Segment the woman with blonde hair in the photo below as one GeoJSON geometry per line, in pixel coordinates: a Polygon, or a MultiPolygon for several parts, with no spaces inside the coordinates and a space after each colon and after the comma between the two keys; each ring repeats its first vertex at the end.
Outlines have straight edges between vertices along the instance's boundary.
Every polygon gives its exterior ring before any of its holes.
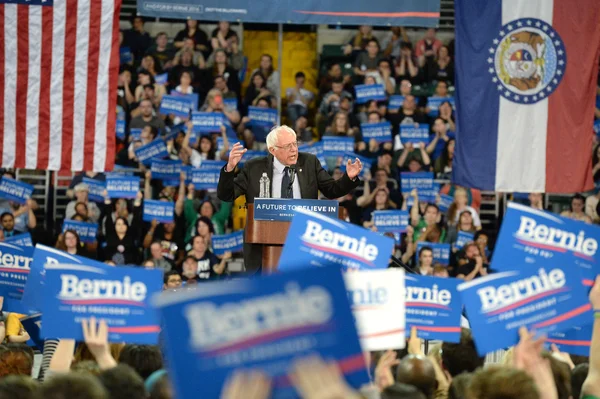
{"type": "Polygon", "coordinates": [[[464,211],[470,212],[473,219],[473,223],[477,230],[481,229],[481,222],[477,211],[472,207],[468,205],[468,195],[466,190],[461,187],[457,187],[454,192],[454,201],[450,206],[448,210],[447,217],[447,221],[448,225],[456,226],[459,221],[460,214],[464,211]]]}

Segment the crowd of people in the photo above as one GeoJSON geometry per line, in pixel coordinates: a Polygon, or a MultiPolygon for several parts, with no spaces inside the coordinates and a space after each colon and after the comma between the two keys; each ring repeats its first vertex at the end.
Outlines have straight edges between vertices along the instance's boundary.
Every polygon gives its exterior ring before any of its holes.
{"type": "MultiPolygon", "coordinates": [[[[240,253],[213,254],[213,237],[244,229],[243,198],[232,202],[218,200],[215,189],[197,190],[184,172],[177,183],[154,178],[148,167],[137,159],[135,149],[159,139],[166,142],[170,159],[198,169],[204,161],[227,160],[229,147],[239,141],[249,150],[264,151],[265,128],[250,123],[249,107],[276,108],[278,95],[285,97],[281,119],[295,130],[299,144],[314,144],[326,137],[353,137],[355,153],[373,162],[362,176],[362,185],[339,200],[345,220],[377,232],[372,216],[375,211],[399,209],[409,212],[409,227],[400,235],[389,234],[397,240],[394,255],[417,274],[469,280],[494,272],[490,268],[495,231],[485,230],[480,215],[481,191],[450,184],[455,145],[453,41],[443,44],[431,28],[412,44],[406,29],[393,27],[381,44],[370,26],[361,26],[342,50],[353,69],[346,74],[341,63],[326,65],[315,93],[306,88],[307,70],[294,73],[295,85],[282,91],[271,54],[261,54],[259,67],[248,74],[248,86],[243,90],[246,62],[237,32],[223,21],[209,35],[197,21],[187,20],[184,29],[172,38],[162,31],[153,38],[145,31],[142,17],[132,19],[132,28],[121,33],[121,64],[118,89],[118,118],[125,122],[126,134],[118,139],[117,167],[140,176],[142,188],[135,199],[110,198],[106,193],[97,203],[91,200],[87,179],[106,181],[105,173],[78,173],[70,183],[65,219],[99,224],[97,241],[83,243],[74,229],[52,234],[33,234],[34,241],[49,243],[68,253],[99,260],[115,266],[128,265],[162,269],[165,290],[233,276],[232,261],[240,262],[240,253]],[[223,114],[221,133],[197,135],[189,119],[159,112],[162,99],[166,94],[197,95],[199,111],[223,114]],[[431,172],[442,182],[436,199],[423,200],[418,191],[402,192],[400,172],[431,172]],[[174,203],[175,217],[172,223],[142,221],[143,202],[152,199],[174,203]],[[391,142],[363,141],[361,124],[390,121],[392,137],[391,142]],[[356,85],[383,84],[386,98],[359,104],[356,100],[356,85]],[[401,142],[401,126],[429,126],[429,138],[419,143],[401,142]],[[452,251],[446,264],[435,260],[431,244],[450,243],[452,251]],[[455,244],[461,231],[472,234],[474,239],[460,246],[455,244]],[[446,209],[439,206],[441,194],[454,198],[446,209]],[[442,98],[436,110],[428,106],[428,97],[442,98]],[[390,96],[400,96],[399,108],[389,107],[390,96]],[[140,128],[139,138],[130,132],[140,128]]],[[[374,383],[357,393],[348,387],[336,367],[319,358],[299,359],[289,377],[303,398],[366,398],[559,398],[600,397],[600,321],[595,322],[590,359],[572,358],[556,350],[551,354],[542,350],[543,341],[522,330],[520,343],[508,352],[503,364],[483,368],[485,360],[477,355],[471,334],[464,328],[460,343],[435,345],[425,357],[420,340],[412,335],[404,352],[388,351],[367,356],[374,383]]],[[[92,320],[84,323],[85,344],[70,341],[46,342],[39,384],[30,378],[34,352],[24,344],[30,338],[15,313],[5,313],[0,329],[0,398],[173,398],[160,347],[107,343],[106,325],[92,320]]],[[[6,201],[0,202],[0,239],[38,230],[36,216],[37,204],[31,199],[23,205],[6,201]]],[[[270,388],[269,378],[257,372],[239,372],[223,388],[223,398],[268,398],[270,388]]],[[[563,215],[589,223],[600,223],[600,192],[586,197],[575,193],[563,215]]],[[[322,166],[337,180],[343,175],[342,156],[328,157],[322,166]]],[[[536,209],[546,208],[543,193],[532,193],[522,200],[536,209]]],[[[600,309],[600,287],[597,283],[589,297],[595,309],[600,309]]],[[[594,150],[594,175],[599,152],[597,144],[594,150]]]]}

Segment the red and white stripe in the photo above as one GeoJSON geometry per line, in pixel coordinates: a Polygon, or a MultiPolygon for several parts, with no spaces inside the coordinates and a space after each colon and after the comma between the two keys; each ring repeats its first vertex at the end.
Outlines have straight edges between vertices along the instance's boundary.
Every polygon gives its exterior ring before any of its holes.
{"type": "Polygon", "coordinates": [[[88,170],[101,171],[112,170],[114,163],[116,111],[116,95],[119,61],[119,13],[121,0],[55,0],[52,6],[0,4],[0,71],[0,163],[2,167],[75,171],[88,170]]]}

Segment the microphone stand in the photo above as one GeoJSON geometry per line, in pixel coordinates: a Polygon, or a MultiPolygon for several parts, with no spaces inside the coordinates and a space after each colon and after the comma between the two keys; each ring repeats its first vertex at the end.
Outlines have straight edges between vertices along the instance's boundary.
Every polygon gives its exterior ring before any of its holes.
{"type": "Polygon", "coordinates": [[[403,269],[409,274],[417,274],[414,270],[400,259],[396,257],[393,255],[391,255],[390,258],[392,262],[394,265],[403,269]]]}

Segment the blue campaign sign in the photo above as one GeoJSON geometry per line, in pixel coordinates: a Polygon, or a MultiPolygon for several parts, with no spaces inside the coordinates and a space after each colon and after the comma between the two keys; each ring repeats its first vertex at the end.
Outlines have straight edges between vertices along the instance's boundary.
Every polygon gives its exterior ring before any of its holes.
{"type": "Polygon", "coordinates": [[[176,139],[180,132],[181,133],[185,133],[187,128],[185,123],[180,123],[176,125],[175,125],[170,128],[167,128],[167,133],[164,137],[164,141],[167,142],[170,140],[172,140],[176,139]]]}
{"type": "Polygon", "coordinates": [[[150,165],[153,159],[157,159],[164,158],[168,156],[168,152],[166,144],[160,137],[151,142],[135,149],[135,155],[139,162],[141,162],[146,165],[150,165]]]}
{"type": "Polygon", "coordinates": [[[86,184],[89,190],[88,197],[89,200],[95,202],[100,203],[104,202],[104,192],[106,189],[106,183],[102,181],[86,177],[83,177],[82,182],[86,184]]]}
{"type": "Polygon", "coordinates": [[[201,169],[192,169],[191,175],[192,183],[196,189],[201,190],[215,189],[217,188],[220,175],[220,169],[201,169]]]}
{"type": "Polygon", "coordinates": [[[136,176],[127,176],[117,173],[110,173],[106,175],[106,188],[109,198],[123,198],[132,199],[136,197],[140,189],[140,179],[136,176]]]}
{"type": "Polygon", "coordinates": [[[433,188],[433,181],[434,177],[433,172],[403,172],[400,174],[401,186],[401,193],[410,193],[413,189],[417,189],[417,191],[421,192],[421,190],[429,190],[433,188]]]}
{"type": "Polygon", "coordinates": [[[253,150],[247,150],[242,157],[239,164],[238,163],[238,168],[242,167],[244,163],[251,159],[259,157],[267,156],[267,152],[263,151],[253,150]]]}
{"type": "Polygon", "coordinates": [[[237,110],[238,106],[238,103],[237,98],[233,97],[231,98],[223,98],[223,102],[225,106],[232,110],[237,110]]]}
{"type": "Polygon", "coordinates": [[[361,124],[361,130],[363,141],[367,142],[371,139],[375,139],[379,143],[384,143],[392,141],[392,137],[391,126],[390,122],[382,122],[378,123],[367,123],[361,124]]]}
{"type": "Polygon", "coordinates": [[[196,111],[198,108],[199,101],[199,97],[198,93],[186,94],[181,93],[176,91],[172,91],[170,94],[175,97],[183,98],[190,102],[191,102],[191,111],[196,111]]]}
{"type": "Polygon", "coordinates": [[[600,119],[594,121],[593,129],[597,136],[600,135],[600,119]]]}
{"type": "Polygon", "coordinates": [[[366,85],[355,85],[356,101],[357,104],[363,104],[367,102],[372,100],[381,101],[388,99],[387,98],[384,86],[382,84],[366,85]]]}
{"type": "Polygon", "coordinates": [[[272,275],[257,279],[241,279],[225,282],[211,282],[202,285],[202,289],[162,294],[153,301],[163,321],[167,360],[177,397],[184,398],[196,397],[199,391],[207,398],[219,398],[225,381],[235,370],[256,368],[266,373],[273,381],[273,390],[270,397],[276,399],[299,397],[287,376],[295,359],[314,353],[338,364],[348,384],[356,389],[369,380],[353,317],[348,302],[346,288],[340,271],[334,268],[325,268],[272,275]]]}
{"type": "Polygon", "coordinates": [[[244,232],[245,231],[241,230],[230,234],[220,235],[212,235],[212,243],[213,253],[216,255],[223,255],[226,251],[233,252],[238,252],[242,251],[243,247],[244,238],[243,236],[244,232]]]}
{"type": "Polygon", "coordinates": [[[585,290],[581,289],[581,275],[578,269],[550,259],[536,267],[524,267],[521,263],[513,266],[519,270],[496,273],[460,284],[458,288],[466,308],[467,314],[479,354],[483,355],[489,352],[511,346],[518,342],[518,330],[522,325],[541,334],[565,331],[572,327],[585,325],[593,319],[590,303],[585,290]]]}
{"type": "Polygon", "coordinates": [[[577,221],[515,203],[509,202],[498,237],[491,266],[493,270],[504,271],[525,268],[536,268],[550,261],[559,262],[564,265],[569,265],[580,270],[585,285],[591,286],[596,275],[600,274],[600,269],[597,237],[600,237],[600,230],[598,226],[577,221]]]}
{"type": "Polygon", "coordinates": [[[291,221],[296,211],[300,209],[311,211],[337,220],[339,213],[339,203],[335,200],[294,199],[268,198],[255,198],[254,207],[254,220],[285,221],[291,221]]]}
{"type": "MultiPolygon", "coordinates": [[[[224,141],[222,137],[217,137],[217,151],[219,152],[223,150],[225,146],[224,141]]],[[[227,151],[231,150],[232,149],[234,144],[238,141],[237,137],[231,137],[227,136],[228,140],[229,147],[228,145],[227,151]]]]}
{"type": "Polygon", "coordinates": [[[57,338],[83,340],[81,321],[93,317],[106,320],[109,330],[108,341],[145,344],[157,344],[160,330],[159,320],[155,311],[150,305],[150,296],[162,291],[162,270],[151,270],[134,267],[112,267],[95,263],[91,264],[87,263],[81,264],[45,264],[45,283],[42,287],[44,298],[42,305],[43,322],[41,332],[43,338],[57,338]]]}
{"type": "Polygon", "coordinates": [[[405,232],[407,226],[409,222],[409,216],[408,211],[398,210],[388,210],[386,211],[375,211],[372,215],[372,219],[378,232],[405,232]]]}
{"type": "Polygon", "coordinates": [[[416,255],[417,255],[422,247],[427,246],[431,248],[433,252],[433,259],[434,263],[440,263],[443,265],[448,265],[450,256],[451,246],[450,244],[440,243],[434,243],[421,241],[417,243],[416,255]]]}
{"type": "Polygon", "coordinates": [[[150,169],[152,174],[152,179],[167,180],[174,180],[179,181],[182,168],[183,164],[179,161],[171,160],[152,160],[150,169]]]}
{"type": "Polygon", "coordinates": [[[292,221],[280,259],[278,270],[283,271],[328,266],[338,266],[345,270],[354,269],[361,269],[370,270],[387,268],[394,244],[393,239],[352,224],[330,218],[317,213],[298,209],[292,221]]]}
{"type": "Polygon", "coordinates": [[[440,193],[439,198],[438,206],[441,212],[447,212],[450,206],[454,201],[454,199],[452,196],[445,194],[441,194],[440,193]]]}
{"type": "Polygon", "coordinates": [[[0,197],[10,201],[16,202],[20,204],[25,204],[28,199],[31,198],[34,188],[32,185],[22,182],[3,176],[0,180],[0,197]]]}
{"type": "Polygon", "coordinates": [[[457,235],[457,238],[454,244],[455,249],[460,249],[464,247],[467,243],[474,241],[474,233],[467,232],[463,231],[459,231],[457,235]]]}
{"type": "Polygon", "coordinates": [[[97,241],[98,228],[98,224],[94,223],[90,223],[66,219],[63,223],[63,233],[68,230],[72,230],[76,232],[79,236],[81,242],[88,243],[93,243],[97,241]]]}
{"type": "Polygon", "coordinates": [[[9,237],[5,237],[4,241],[5,243],[9,243],[18,246],[33,246],[32,238],[30,233],[26,232],[21,234],[15,235],[9,237]]]}
{"type": "Polygon", "coordinates": [[[141,140],[141,134],[143,129],[141,128],[131,128],[129,132],[129,137],[133,140],[141,140]]]}
{"type": "Polygon", "coordinates": [[[269,128],[273,126],[277,123],[277,110],[275,109],[258,107],[252,106],[248,106],[248,116],[250,120],[249,124],[252,126],[258,126],[265,127],[269,128]]]}
{"type": "Polygon", "coordinates": [[[311,154],[316,156],[321,164],[322,167],[327,168],[327,163],[324,155],[323,144],[322,140],[317,142],[308,144],[302,145],[298,147],[298,152],[303,152],[311,154]]]}
{"type": "Polygon", "coordinates": [[[162,74],[158,74],[154,76],[155,82],[158,84],[162,85],[166,85],[168,82],[168,73],[164,73],[162,74]]]}
{"type": "Polygon", "coordinates": [[[455,110],[455,102],[453,97],[439,97],[433,96],[428,98],[426,107],[430,109],[429,110],[428,115],[432,117],[437,117],[439,113],[439,106],[445,102],[449,102],[453,110],[455,110]]]}
{"type": "Polygon", "coordinates": [[[76,255],[71,255],[65,252],[39,244],[37,244],[33,251],[33,257],[29,277],[27,280],[21,302],[24,308],[24,312],[32,314],[40,312],[42,308],[43,296],[42,287],[45,283],[45,277],[44,264],[49,263],[56,264],[60,263],[79,264],[106,266],[103,263],[95,261],[76,255]]]}
{"type": "Polygon", "coordinates": [[[548,346],[551,344],[555,344],[561,352],[565,352],[574,355],[585,356],[589,356],[593,329],[593,320],[590,318],[590,322],[583,326],[577,326],[562,332],[549,333],[546,342],[548,346]]]}
{"type": "Polygon", "coordinates": [[[227,162],[226,161],[212,160],[203,160],[201,164],[199,169],[204,171],[209,170],[213,170],[219,171],[225,166],[227,162]]]}
{"type": "Polygon", "coordinates": [[[220,132],[223,124],[223,120],[224,116],[222,113],[214,112],[192,112],[192,122],[194,127],[193,129],[195,133],[207,133],[220,132]]]}
{"type": "Polygon", "coordinates": [[[433,182],[432,186],[429,190],[425,188],[418,190],[418,195],[419,201],[429,203],[434,203],[437,201],[437,197],[439,194],[440,188],[440,184],[438,183],[433,182]]]}
{"type": "Polygon", "coordinates": [[[25,330],[30,335],[30,339],[27,343],[28,346],[33,346],[37,347],[41,351],[43,351],[44,341],[41,337],[41,329],[42,317],[41,313],[37,313],[23,318],[19,320],[25,330]]]}
{"type": "Polygon", "coordinates": [[[126,122],[125,120],[121,119],[117,119],[116,124],[116,136],[119,140],[123,141],[125,140],[126,122]]]}
{"type": "Polygon", "coordinates": [[[344,172],[346,171],[346,167],[348,160],[354,163],[357,157],[360,160],[363,166],[361,171],[358,177],[364,177],[364,173],[368,170],[371,171],[372,164],[376,160],[360,156],[352,152],[348,152],[344,154],[340,168],[341,171],[344,172]]]}
{"type": "Polygon", "coordinates": [[[4,242],[0,242],[0,296],[16,300],[20,300],[22,296],[30,271],[33,253],[33,247],[29,246],[20,246],[4,242]]]}
{"type": "Polygon", "coordinates": [[[410,124],[401,124],[400,127],[400,136],[401,142],[405,145],[408,143],[418,144],[423,143],[429,143],[429,124],[417,124],[417,126],[410,124]]]}
{"type": "Polygon", "coordinates": [[[388,101],[388,110],[394,111],[398,110],[402,107],[404,100],[404,96],[400,95],[391,95],[388,101]]]}
{"type": "Polygon", "coordinates": [[[143,221],[150,222],[154,220],[160,223],[172,223],[174,220],[174,203],[172,202],[156,200],[144,200],[143,207],[143,221]]]}
{"type": "Polygon", "coordinates": [[[425,276],[414,274],[406,274],[405,279],[405,300],[406,322],[406,333],[409,337],[412,326],[417,327],[417,333],[420,338],[431,340],[441,340],[445,342],[459,342],[461,331],[461,318],[462,304],[457,289],[459,280],[425,276]]]}
{"type": "MultiPolygon", "coordinates": [[[[133,54],[130,49],[129,47],[121,47],[120,50],[120,63],[123,64],[127,64],[133,62],[133,54]]],[[[28,1],[26,2],[31,3],[27,0],[23,0],[23,2],[28,1]]],[[[45,0],[40,0],[43,1],[45,0]]]]}
{"type": "Polygon", "coordinates": [[[190,113],[193,109],[193,103],[191,99],[187,97],[174,95],[164,95],[162,98],[159,110],[160,114],[167,115],[171,114],[183,118],[189,117],[190,113]]]}
{"type": "Polygon", "coordinates": [[[354,150],[354,137],[335,137],[325,136],[322,138],[323,148],[323,155],[326,157],[336,157],[344,153],[348,152],[352,153],[354,150]]]}

